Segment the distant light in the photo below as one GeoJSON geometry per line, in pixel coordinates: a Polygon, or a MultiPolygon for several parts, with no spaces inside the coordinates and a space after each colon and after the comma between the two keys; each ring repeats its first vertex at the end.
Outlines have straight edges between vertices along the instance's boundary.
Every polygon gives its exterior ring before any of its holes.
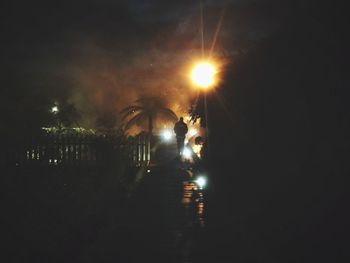
{"type": "Polygon", "coordinates": [[[190,149],[187,147],[186,146],[183,150],[183,157],[186,158],[191,158],[192,157],[192,153],[190,149]]]}
{"type": "Polygon", "coordinates": [[[195,181],[195,182],[198,186],[201,190],[202,189],[206,186],[207,182],[207,179],[205,177],[202,176],[198,177],[195,181]]]}
{"type": "Polygon", "coordinates": [[[55,114],[58,113],[59,110],[57,106],[53,106],[51,109],[51,112],[55,114]]]}
{"type": "Polygon", "coordinates": [[[164,141],[170,141],[172,137],[172,133],[168,130],[164,130],[162,133],[162,137],[164,141]]]}
{"type": "Polygon", "coordinates": [[[152,171],[149,169],[148,168],[147,173],[150,173],[152,171]]]}

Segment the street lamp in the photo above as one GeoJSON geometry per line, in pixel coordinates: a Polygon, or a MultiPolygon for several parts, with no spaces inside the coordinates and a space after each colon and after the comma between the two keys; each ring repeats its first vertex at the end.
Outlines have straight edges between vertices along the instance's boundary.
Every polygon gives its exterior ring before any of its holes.
{"type": "Polygon", "coordinates": [[[193,68],[191,73],[191,77],[193,84],[199,88],[205,90],[206,90],[214,86],[216,82],[216,79],[215,79],[217,72],[216,66],[211,62],[207,61],[202,61],[196,64],[195,64],[193,68]]]}
{"type": "Polygon", "coordinates": [[[208,143],[208,141],[209,135],[207,105],[207,100],[206,96],[208,91],[213,88],[217,85],[218,81],[217,77],[218,69],[217,63],[214,62],[209,60],[202,60],[195,64],[194,65],[191,72],[191,78],[192,82],[196,88],[203,92],[204,104],[204,119],[206,126],[206,137],[208,143]]]}
{"type": "Polygon", "coordinates": [[[201,190],[206,186],[207,182],[207,181],[206,177],[202,176],[199,176],[195,181],[195,182],[201,190]]]}
{"type": "Polygon", "coordinates": [[[51,107],[50,112],[53,114],[54,118],[54,119],[57,123],[57,127],[60,131],[61,127],[61,123],[60,123],[58,114],[60,110],[59,109],[57,105],[55,105],[51,107]]]}
{"type": "Polygon", "coordinates": [[[163,130],[161,134],[161,136],[163,140],[163,141],[167,142],[171,141],[173,136],[170,130],[163,130]]]}
{"type": "Polygon", "coordinates": [[[51,109],[51,114],[52,112],[55,116],[59,111],[58,106],[53,106],[51,109]]]}
{"type": "Polygon", "coordinates": [[[183,150],[183,157],[186,159],[190,159],[192,157],[192,153],[190,149],[188,147],[184,147],[183,150]]]}

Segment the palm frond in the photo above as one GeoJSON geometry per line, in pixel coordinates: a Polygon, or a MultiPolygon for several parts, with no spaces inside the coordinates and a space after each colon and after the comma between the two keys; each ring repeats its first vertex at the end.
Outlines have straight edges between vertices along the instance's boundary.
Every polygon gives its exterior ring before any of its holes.
{"type": "Polygon", "coordinates": [[[129,107],[128,107],[122,110],[120,113],[123,114],[122,119],[122,121],[125,121],[129,116],[141,111],[143,111],[143,107],[137,106],[131,106],[129,107]]]}
{"type": "MultiPolygon", "coordinates": [[[[166,107],[166,102],[159,97],[144,97],[140,98],[134,102],[134,105],[125,108],[119,113],[123,114],[122,120],[125,121],[130,120],[125,124],[125,129],[129,129],[132,126],[148,119],[152,123],[156,121],[158,115],[160,114],[168,120],[177,121],[178,119],[177,115],[170,109],[166,107]]],[[[151,132],[153,125],[150,125],[149,129],[151,132]]]]}
{"type": "Polygon", "coordinates": [[[136,124],[137,125],[143,120],[145,119],[146,114],[142,112],[141,112],[135,116],[128,121],[125,126],[125,130],[127,130],[132,126],[136,124]]]}
{"type": "Polygon", "coordinates": [[[118,113],[123,114],[133,111],[135,111],[142,110],[143,108],[142,106],[134,105],[130,106],[129,106],[125,108],[118,113]]]}
{"type": "Polygon", "coordinates": [[[175,121],[179,120],[178,119],[177,115],[170,109],[166,108],[160,108],[160,111],[165,114],[165,115],[171,119],[173,119],[175,121]]]}

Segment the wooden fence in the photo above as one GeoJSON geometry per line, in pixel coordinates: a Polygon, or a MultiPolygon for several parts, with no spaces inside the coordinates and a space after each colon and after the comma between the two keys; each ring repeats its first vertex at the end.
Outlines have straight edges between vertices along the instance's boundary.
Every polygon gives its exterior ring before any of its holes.
{"type": "Polygon", "coordinates": [[[28,165],[57,166],[80,165],[101,165],[110,162],[114,162],[121,158],[123,161],[133,166],[139,166],[150,163],[150,148],[149,137],[145,132],[137,136],[126,138],[89,135],[59,135],[49,134],[11,145],[7,143],[8,147],[1,154],[1,162],[7,165],[23,166],[28,165]]]}

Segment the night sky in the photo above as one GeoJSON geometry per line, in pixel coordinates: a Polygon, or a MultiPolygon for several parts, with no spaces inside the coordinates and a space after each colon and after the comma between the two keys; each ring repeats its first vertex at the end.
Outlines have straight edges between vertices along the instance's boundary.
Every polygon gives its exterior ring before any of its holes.
{"type": "MultiPolygon", "coordinates": [[[[24,99],[23,104],[32,102],[37,105],[23,105],[22,111],[18,115],[31,112],[36,107],[39,112],[46,109],[56,101],[64,101],[74,104],[82,116],[80,123],[85,126],[95,127],[97,118],[106,115],[117,117],[115,113],[142,94],[151,95],[162,90],[164,97],[171,98],[170,106],[178,112],[187,111],[192,95],[189,90],[187,80],[183,72],[188,63],[199,55],[201,46],[200,25],[200,3],[195,1],[178,1],[170,4],[163,1],[84,1],[28,2],[24,2],[8,3],[2,10],[2,30],[3,38],[1,51],[3,52],[1,64],[6,72],[4,75],[7,88],[13,92],[13,96],[6,93],[12,103],[30,95],[40,101],[24,99]]],[[[270,1],[207,1],[203,4],[204,26],[204,44],[207,52],[212,44],[215,31],[221,16],[222,22],[215,48],[214,53],[231,63],[235,60],[234,56],[247,50],[258,41],[268,36],[282,24],[287,10],[286,6],[270,1]]]]}
{"type": "MultiPolygon", "coordinates": [[[[230,228],[223,236],[239,235],[248,243],[244,245],[246,252],[253,251],[255,262],[339,262],[350,255],[346,251],[349,229],[348,186],[349,166],[349,78],[346,70],[348,47],[345,43],[347,32],[347,15],[343,6],[329,1],[325,4],[314,1],[232,0],[204,1],[204,30],[206,51],[210,46],[221,14],[225,14],[214,54],[228,62],[222,69],[222,81],[219,88],[208,98],[212,164],[212,185],[209,206],[211,220],[230,228]]],[[[186,111],[192,99],[182,72],[187,63],[200,54],[200,9],[198,1],[97,1],[47,1],[39,4],[34,1],[11,1],[1,8],[1,93],[2,135],[11,137],[20,129],[35,130],[44,124],[48,109],[55,101],[74,105],[80,115],[80,124],[95,128],[98,119],[106,115],[118,118],[117,112],[140,96],[160,93],[167,98],[170,106],[176,106],[179,111],[186,111]]]]}

